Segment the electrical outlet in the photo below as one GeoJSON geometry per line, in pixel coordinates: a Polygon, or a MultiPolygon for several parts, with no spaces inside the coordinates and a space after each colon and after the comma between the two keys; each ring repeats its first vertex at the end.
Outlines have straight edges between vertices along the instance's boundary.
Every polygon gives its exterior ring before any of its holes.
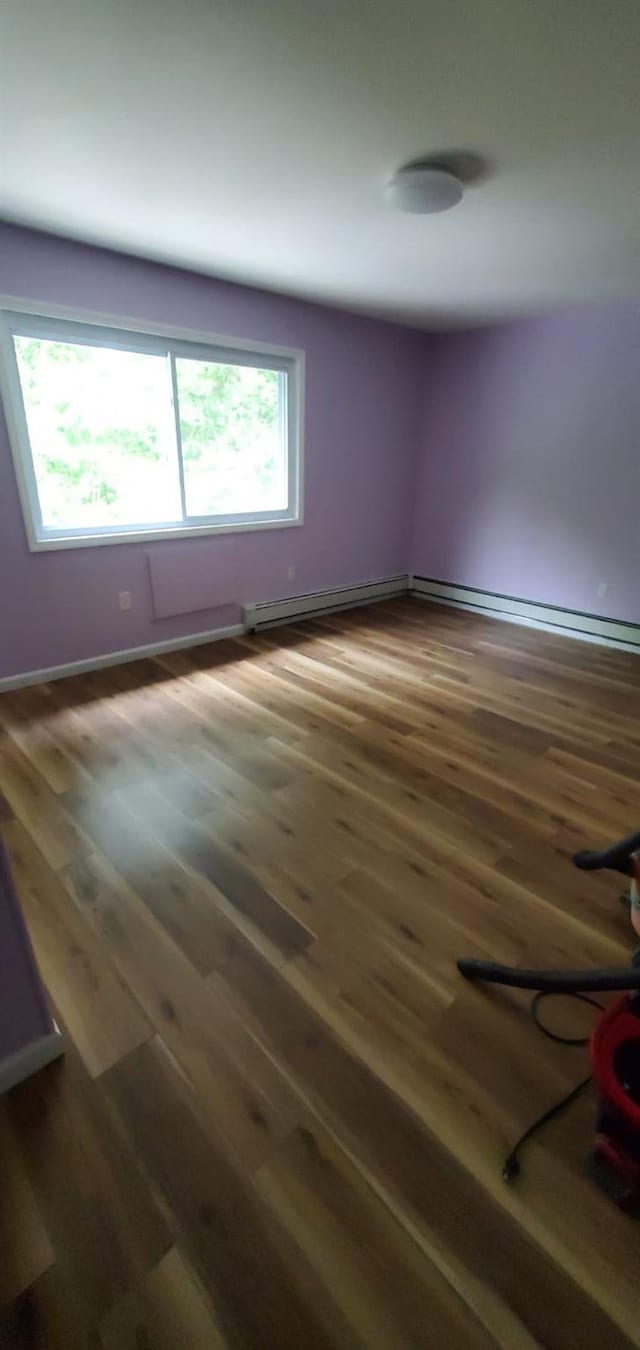
{"type": "Polygon", "coordinates": [[[130,591],[121,591],[119,594],[119,601],[120,609],[124,611],[128,611],[132,609],[132,599],[130,591]]]}
{"type": "Polygon", "coordinates": [[[608,593],[608,583],[605,581],[601,581],[597,587],[597,597],[602,599],[606,597],[608,593]]]}
{"type": "Polygon", "coordinates": [[[296,573],[296,568],[294,564],[291,564],[288,568],[288,580],[294,580],[296,573]]]}

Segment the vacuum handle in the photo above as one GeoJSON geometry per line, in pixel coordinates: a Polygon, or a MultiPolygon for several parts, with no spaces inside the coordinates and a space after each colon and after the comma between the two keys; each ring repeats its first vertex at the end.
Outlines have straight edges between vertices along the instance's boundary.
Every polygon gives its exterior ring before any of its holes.
{"type": "Polygon", "coordinates": [[[574,992],[628,990],[640,990],[640,967],[605,968],[590,970],[568,970],[546,971],[531,969],[520,969],[485,960],[470,958],[462,958],[457,963],[458,970],[467,979],[500,984],[504,986],[547,992],[574,992]]]}

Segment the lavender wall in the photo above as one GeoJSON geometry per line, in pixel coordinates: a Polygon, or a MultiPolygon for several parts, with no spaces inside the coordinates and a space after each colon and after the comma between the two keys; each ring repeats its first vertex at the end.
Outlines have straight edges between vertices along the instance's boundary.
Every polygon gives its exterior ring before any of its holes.
{"type": "Polygon", "coordinates": [[[416,574],[630,621],[640,622],[640,305],[583,309],[439,338],[432,348],[423,391],[423,418],[416,489],[412,569],[416,574]],[[610,586],[606,599],[597,598],[597,588],[602,580],[610,586]]]}
{"type": "Polygon", "coordinates": [[[462,333],[429,336],[0,224],[0,294],[138,319],[305,348],[307,364],[305,524],[297,528],[153,544],[176,568],[178,592],[188,595],[190,568],[197,579],[208,568],[229,604],[172,618],[154,619],[147,559],[150,544],[133,544],[36,554],[28,552],[4,422],[0,415],[0,677],[213,629],[238,621],[240,604],[328,586],[366,581],[405,571],[640,623],[640,530],[635,516],[640,490],[640,306],[595,307],[462,333]],[[132,591],[133,611],[119,611],[118,591],[132,591]],[[609,583],[605,600],[595,594],[601,581],[609,583]]]}
{"type": "MultiPolygon", "coordinates": [[[[188,543],[195,576],[205,567],[224,577],[230,606],[159,620],[153,618],[145,543],[35,554],[28,551],[4,421],[0,416],[0,677],[216,628],[239,620],[238,603],[269,599],[322,587],[374,580],[407,569],[407,539],[418,406],[417,395],[425,339],[416,332],[140,261],[8,226],[0,226],[0,294],[53,303],[130,318],[301,348],[306,350],[305,524],[299,528],[227,535],[188,543]],[[131,590],[134,608],[127,614],[118,609],[117,592],[131,590]],[[288,581],[288,568],[296,566],[295,582],[288,581]]],[[[176,563],[184,568],[185,542],[164,542],[153,549],[176,550],[176,563]]]]}

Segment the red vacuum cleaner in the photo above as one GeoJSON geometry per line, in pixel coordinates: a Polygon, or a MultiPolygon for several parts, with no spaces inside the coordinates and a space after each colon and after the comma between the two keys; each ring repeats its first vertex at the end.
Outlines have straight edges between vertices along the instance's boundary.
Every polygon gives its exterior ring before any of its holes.
{"type": "Polygon", "coordinates": [[[592,1072],[600,1094],[596,1141],[589,1163],[591,1175],[620,1207],[640,1216],[640,996],[625,995],[611,1004],[597,1022],[590,1043],[592,1072]]]}
{"type": "MultiPolygon", "coordinates": [[[[460,973],[466,978],[536,991],[531,1013],[543,1033],[567,1044],[590,1043],[591,1072],[575,1089],[542,1116],[522,1136],[503,1165],[503,1177],[510,1182],[520,1171],[518,1151],[535,1130],[568,1106],[588,1083],[595,1080],[599,1095],[596,1141],[588,1163],[591,1176],[620,1207],[640,1218],[640,950],[635,951],[629,968],[548,971],[519,969],[483,960],[464,958],[457,962],[460,973]],[[558,993],[570,994],[600,1009],[601,1014],[589,1039],[562,1037],[550,1032],[538,1017],[539,1000],[558,993]],[[617,990],[628,991],[605,1008],[588,995],[617,990]]],[[[635,933],[640,937],[640,830],[605,850],[577,852],[572,861],[583,870],[612,869],[630,878],[630,890],[624,897],[635,933]]]]}

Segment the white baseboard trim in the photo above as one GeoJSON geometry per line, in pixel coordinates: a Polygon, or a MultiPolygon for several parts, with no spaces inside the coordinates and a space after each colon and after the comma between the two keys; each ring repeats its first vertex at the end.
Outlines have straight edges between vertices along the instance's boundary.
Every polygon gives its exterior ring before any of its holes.
{"type": "Polygon", "coordinates": [[[0,1063],[0,1096],[19,1083],[63,1055],[65,1050],[65,1038],[58,1028],[16,1052],[0,1063]]]}
{"type": "Polygon", "coordinates": [[[640,651],[640,625],[536,603],[522,599],[409,574],[401,574],[383,580],[303,594],[278,601],[257,603],[243,608],[243,623],[96,656],[77,661],[0,678],[0,693],[96,670],[240,635],[248,629],[255,630],[321,614],[353,608],[406,594],[527,626],[629,651],[640,651]]]}
{"type": "Polygon", "coordinates": [[[234,625],[205,632],[96,656],[58,666],[36,670],[0,679],[0,693],[30,685],[49,682],[67,677],[158,655],[163,653],[204,644],[221,639],[238,636],[246,631],[243,624],[234,625]]]}
{"type": "Polygon", "coordinates": [[[418,598],[484,614],[491,617],[628,651],[640,651],[640,626],[596,615],[536,603],[522,599],[412,575],[409,579],[409,592],[418,598]]]}
{"type": "Polygon", "coordinates": [[[363,584],[312,592],[273,602],[264,602],[248,605],[242,610],[246,628],[253,630],[284,623],[299,618],[307,618],[320,614],[358,606],[406,594],[409,586],[409,578],[406,573],[386,579],[363,584]]]}

